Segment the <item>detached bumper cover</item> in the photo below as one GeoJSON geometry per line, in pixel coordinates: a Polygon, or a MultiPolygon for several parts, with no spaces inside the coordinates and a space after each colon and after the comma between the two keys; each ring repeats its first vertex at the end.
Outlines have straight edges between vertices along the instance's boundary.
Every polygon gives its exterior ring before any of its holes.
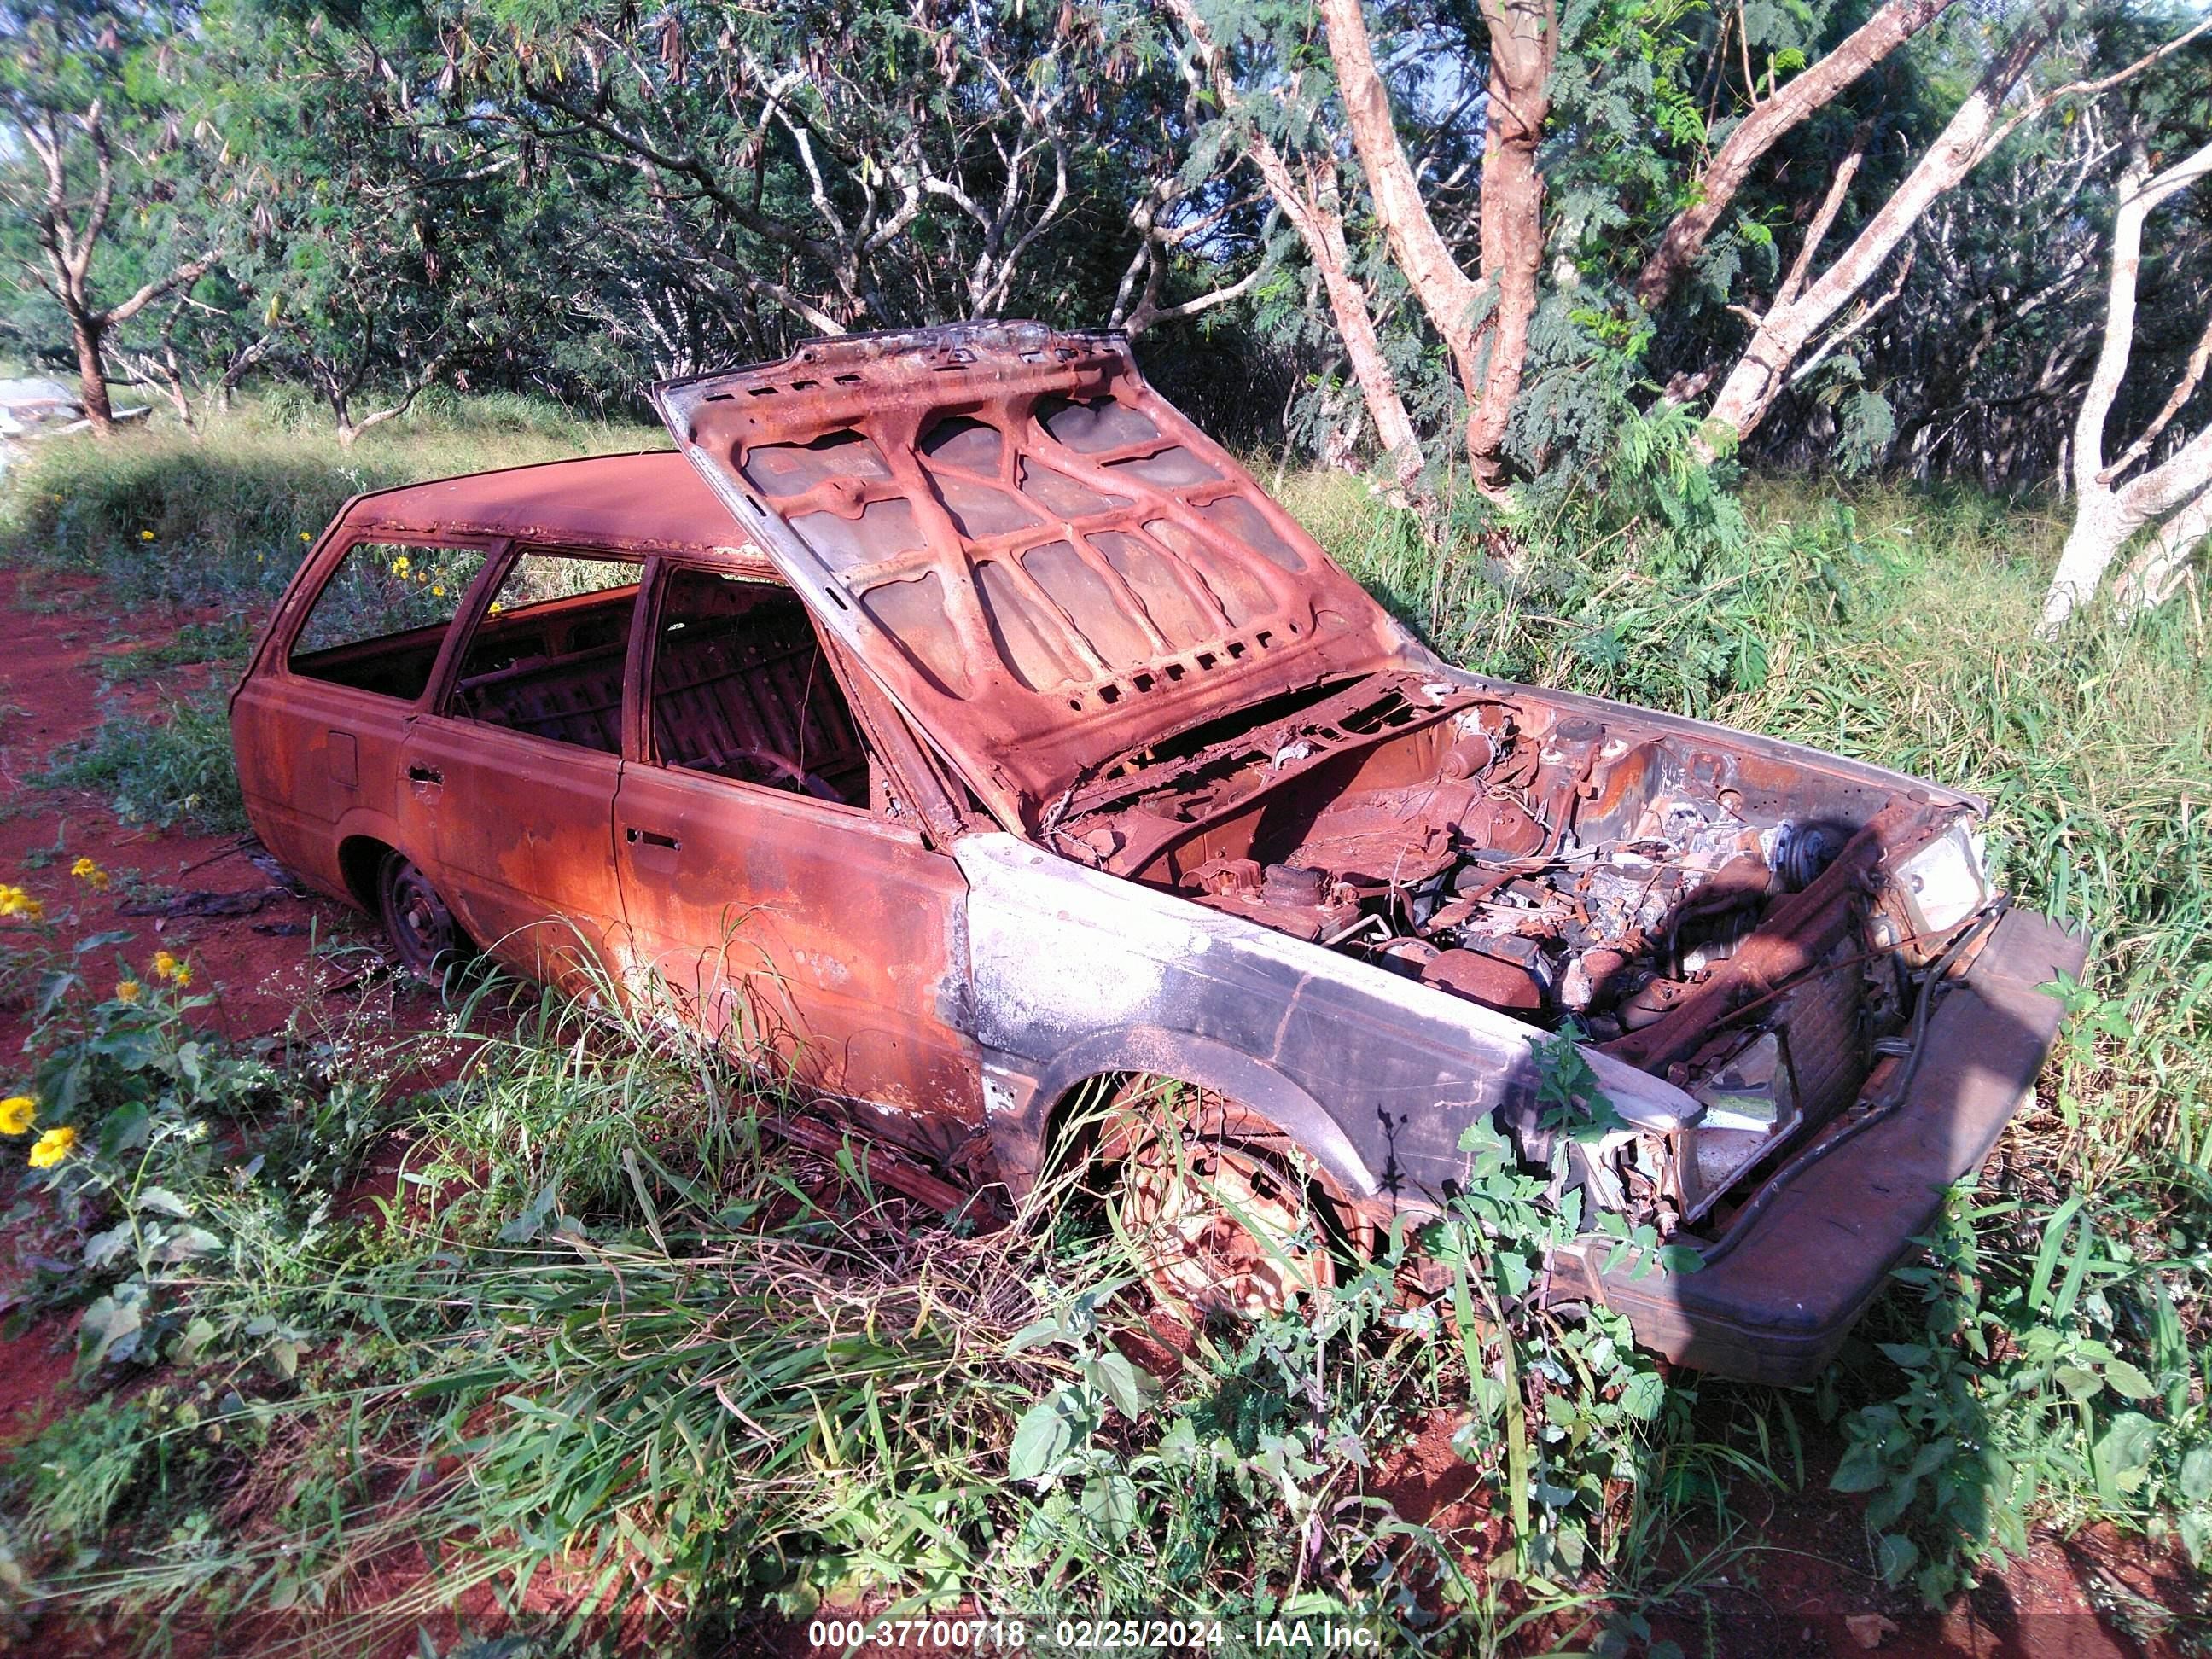
{"type": "Polygon", "coordinates": [[[1978,1167],[2034,1082],[2056,1036],[2063,1007],[2044,989],[2061,973],[2079,975],[2087,942],[2037,914],[2015,910],[2005,915],[1962,980],[1944,994],[1928,1025],[1925,1054],[1898,1109],[1792,1172],[1704,1271],[1688,1274],[1599,1271],[1610,1246],[1599,1241],[1569,1249],[1554,1261],[1554,1297],[1588,1295],[1630,1319],[1638,1344],[1689,1366],[1753,1381],[1788,1386],[1809,1381],[1828,1364],[1896,1264],[1933,1225],[1946,1188],[1978,1167]]]}

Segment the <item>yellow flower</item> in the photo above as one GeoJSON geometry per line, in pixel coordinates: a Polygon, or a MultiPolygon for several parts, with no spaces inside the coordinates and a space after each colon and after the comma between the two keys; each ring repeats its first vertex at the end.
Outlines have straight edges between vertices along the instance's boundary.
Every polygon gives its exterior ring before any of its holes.
{"type": "Polygon", "coordinates": [[[400,555],[396,557],[392,567],[393,574],[404,579],[408,575],[411,568],[410,562],[407,556],[400,555]]]}
{"type": "Polygon", "coordinates": [[[192,981],[192,971],[189,965],[179,964],[174,973],[173,981],[179,990],[188,988],[192,981]]]}
{"type": "Polygon", "coordinates": [[[149,529],[142,529],[139,534],[139,539],[143,542],[150,543],[155,539],[155,532],[149,529]]]}
{"type": "Polygon", "coordinates": [[[31,1167],[43,1169],[57,1164],[71,1152],[78,1138],[74,1128],[64,1126],[47,1131],[33,1144],[28,1160],[31,1167]]]}
{"type": "Polygon", "coordinates": [[[106,890],[110,884],[112,877],[88,857],[79,857],[71,867],[71,875],[91,884],[96,890],[106,890]]]}
{"type": "Polygon", "coordinates": [[[304,543],[311,542],[313,538],[310,532],[305,531],[299,532],[299,538],[304,543]]]}
{"type": "Polygon", "coordinates": [[[23,915],[35,921],[43,918],[43,902],[18,886],[0,884],[0,917],[23,915]]]}
{"type": "Polygon", "coordinates": [[[431,592],[434,597],[441,598],[445,597],[447,591],[445,586],[441,584],[433,586],[431,592]]]}
{"type": "Polygon", "coordinates": [[[161,980],[173,979],[180,965],[178,959],[165,949],[156,953],[153,964],[155,972],[161,980]]]}
{"type": "Polygon", "coordinates": [[[37,1103],[29,1096],[15,1095],[0,1100],[0,1135],[18,1136],[27,1132],[35,1120],[37,1103]]]}
{"type": "Polygon", "coordinates": [[[489,614],[498,614],[502,611],[502,605],[495,600],[489,607],[489,614]]]}
{"type": "Polygon", "coordinates": [[[143,987],[140,981],[135,979],[125,979],[118,982],[114,988],[114,997],[117,1001],[128,1005],[138,1003],[143,993],[143,987]]]}

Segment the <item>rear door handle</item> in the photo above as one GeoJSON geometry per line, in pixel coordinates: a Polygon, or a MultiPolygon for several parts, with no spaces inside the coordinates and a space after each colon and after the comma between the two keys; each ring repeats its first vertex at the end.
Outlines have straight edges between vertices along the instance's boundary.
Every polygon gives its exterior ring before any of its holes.
{"type": "Polygon", "coordinates": [[[672,851],[678,849],[680,844],[678,839],[674,836],[629,825],[625,830],[625,839],[633,845],[641,844],[672,851]]]}

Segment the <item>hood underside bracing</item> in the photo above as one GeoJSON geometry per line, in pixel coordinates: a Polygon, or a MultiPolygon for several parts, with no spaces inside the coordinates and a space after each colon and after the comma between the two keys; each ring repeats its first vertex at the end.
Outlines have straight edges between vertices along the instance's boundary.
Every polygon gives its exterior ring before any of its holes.
{"type": "Polygon", "coordinates": [[[1048,804],[1109,759],[1267,697],[1426,654],[1218,447],[1146,386],[1120,336],[1058,333],[1035,324],[980,323],[813,343],[784,362],[665,384],[653,396],[676,441],[820,618],[999,810],[1035,827],[1048,804]]]}

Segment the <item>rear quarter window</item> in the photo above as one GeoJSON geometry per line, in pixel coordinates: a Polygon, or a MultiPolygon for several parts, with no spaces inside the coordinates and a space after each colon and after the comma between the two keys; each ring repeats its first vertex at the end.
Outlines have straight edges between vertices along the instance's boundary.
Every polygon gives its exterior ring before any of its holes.
{"type": "Polygon", "coordinates": [[[319,591],[292,646],[287,665],[292,673],[411,702],[426,689],[446,632],[465,592],[483,567],[485,554],[476,549],[362,542],[349,547],[319,591]]]}

